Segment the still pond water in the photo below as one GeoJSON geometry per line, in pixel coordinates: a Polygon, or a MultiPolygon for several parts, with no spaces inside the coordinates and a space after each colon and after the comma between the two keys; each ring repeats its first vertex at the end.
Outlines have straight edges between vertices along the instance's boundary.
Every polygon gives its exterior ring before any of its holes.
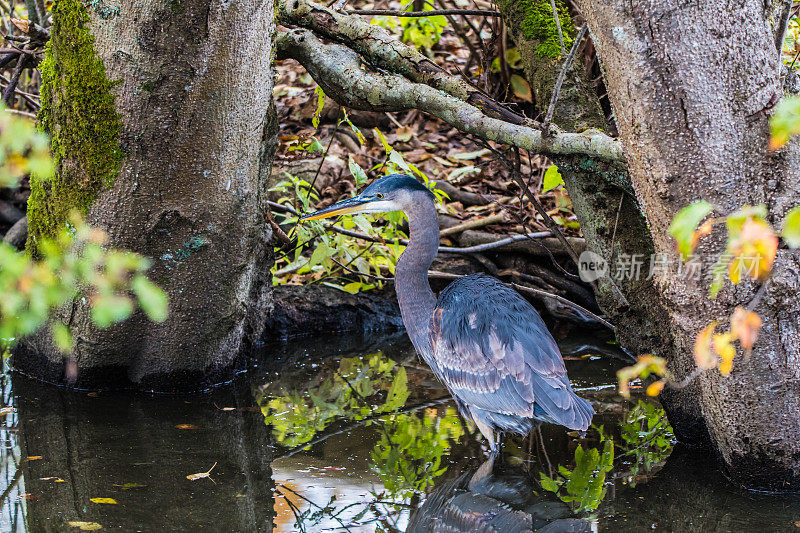
{"type": "Polygon", "coordinates": [[[748,493],[726,482],[709,457],[675,445],[671,430],[658,403],[640,398],[625,402],[615,394],[615,370],[626,363],[622,354],[599,336],[567,330],[556,332],[575,388],[596,406],[595,426],[583,439],[560,428],[544,426],[530,438],[506,441],[503,462],[485,463],[487,446],[477,431],[459,417],[446,392],[417,358],[406,338],[304,340],[264,348],[280,356],[272,367],[259,366],[235,384],[193,397],[74,393],[42,386],[14,373],[2,375],[2,407],[0,434],[2,440],[0,532],[86,531],[336,531],[563,532],[618,531],[800,531],[800,497],[748,493]]]}

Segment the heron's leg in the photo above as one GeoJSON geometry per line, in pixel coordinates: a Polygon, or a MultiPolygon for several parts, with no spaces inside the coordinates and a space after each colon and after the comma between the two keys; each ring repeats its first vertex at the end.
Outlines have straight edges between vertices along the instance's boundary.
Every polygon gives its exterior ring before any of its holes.
{"type": "Polygon", "coordinates": [[[499,447],[495,432],[491,425],[487,424],[472,412],[472,418],[481,433],[487,440],[490,447],[491,455],[494,456],[498,453],[499,447]]]}

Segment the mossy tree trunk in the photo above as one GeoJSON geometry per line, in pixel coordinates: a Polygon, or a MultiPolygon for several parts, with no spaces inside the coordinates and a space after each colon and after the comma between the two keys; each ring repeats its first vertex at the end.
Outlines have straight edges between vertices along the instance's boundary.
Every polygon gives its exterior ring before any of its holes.
{"type": "Polygon", "coordinates": [[[779,249],[769,286],[759,297],[754,283],[726,287],[714,301],[709,298],[709,269],[726,245],[722,227],[704,239],[697,253],[703,261],[703,277],[676,274],[680,259],[667,229],[676,212],[698,198],[712,202],[723,215],[747,205],[766,204],[773,225],[779,228],[789,208],[800,204],[800,153],[795,143],[776,154],[767,151],[769,109],[782,94],[781,68],[773,9],[782,3],[767,4],[754,0],[726,4],[665,1],[632,4],[624,0],[580,0],[579,7],[586,17],[601,63],[628,162],[628,175],[648,225],[639,224],[637,213],[621,211],[617,226],[625,233],[632,227],[644,233],[639,253],[647,254],[648,241],[652,252],[666,259],[670,268],[655,273],[651,292],[626,295],[633,306],[636,298],[646,298],[640,312],[662,342],[649,345],[649,351],[668,358],[671,370],[681,379],[694,369],[693,344],[698,332],[714,320],[725,320],[737,305],[753,304],[765,323],[750,359],[737,357],[730,377],[709,371],[683,390],[667,388],[660,397],[680,438],[708,444],[733,479],[752,487],[779,490],[800,488],[800,258],[795,250],[779,249]]]}
{"type": "MultiPolygon", "coordinates": [[[[550,103],[556,78],[560,72],[566,54],[562,55],[560,40],[550,0],[526,0],[522,1],[500,0],[498,7],[520,55],[524,72],[529,83],[537,112],[544,118],[550,103]]],[[[588,128],[606,129],[606,124],[599,101],[591,85],[580,57],[576,57],[568,69],[554,113],[554,123],[566,131],[578,131],[588,128]]],[[[556,0],[566,53],[570,50],[575,33],[569,12],[562,0],[556,0]]]]}
{"type": "MultiPolygon", "coordinates": [[[[255,0],[150,0],[93,2],[55,0],[52,37],[42,69],[43,78],[41,122],[52,137],[58,172],[53,182],[34,182],[29,208],[31,248],[62,226],[70,210],[77,209],[110,235],[110,246],[132,250],[152,258],[151,277],[170,294],[170,313],[167,322],[156,326],[140,315],[106,330],[97,330],[91,322],[85,300],[78,300],[59,317],[70,326],[76,341],[79,386],[100,387],[129,383],[142,388],[193,389],[226,376],[260,329],[269,299],[270,234],[263,217],[276,125],[271,99],[274,22],[272,3],[255,0]]],[[[52,347],[46,332],[22,343],[14,358],[16,368],[42,378],[59,381],[63,373],[62,355],[52,347]]]]}
{"type": "MultiPolygon", "coordinates": [[[[667,229],[676,212],[696,199],[707,199],[727,214],[745,205],[766,204],[774,226],[779,227],[789,208],[800,204],[800,150],[792,144],[777,155],[767,152],[769,112],[782,92],[778,49],[780,26],[775,14],[783,4],[750,1],[728,5],[649,2],[633,5],[623,0],[581,0],[578,7],[586,17],[601,65],[629,165],[612,165],[586,157],[555,157],[591,250],[609,262],[611,278],[621,274],[622,280],[599,279],[598,301],[616,323],[619,341],[633,352],[663,355],[679,379],[694,371],[693,344],[698,332],[716,319],[724,321],[737,305],[748,306],[759,288],[750,282],[726,289],[713,301],[708,292],[710,267],[725,247],[724,232],[718,230],[705,238],[698,252],[704,260],[703,279],[677,274],[680,259],[667,229]],[[647,274],[653,254],[670,266],[650,278],[626,279],[619,258],[639,257],[647,274]]],[[[765,322],[751,358],[736,358],[733,374],[727,378],[710,371],[683,389],[667,388],[660,396],[680,440],[708,446],[732,478],[751,487],[776,490],[800,488],[800,261],[797,253],[779,249],[772,280],[754,308],[765,322]]],[[[544,8],[533,2],[500,2],[519,47],[535,94],[538,86],[530,73],[542,71],[542,52],[554,48],[544,8]]],[[[555,123],[570,128],[570,115],[557,113],[555,123]]],[[[579,100],[575,110],[587,109],[579,100]]]]}

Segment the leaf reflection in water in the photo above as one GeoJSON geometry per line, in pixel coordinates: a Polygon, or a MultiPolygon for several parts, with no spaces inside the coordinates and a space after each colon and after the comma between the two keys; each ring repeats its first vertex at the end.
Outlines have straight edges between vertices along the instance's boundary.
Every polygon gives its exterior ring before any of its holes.
{"type": "Polygon", "coordinates": [[[443,461],[453,444],[464,435],[465,429],[454,407],[441,404],[450,397],[406,406],[409,396],[407,370],[378,351],[370,355],[341,359],[337,369],[323,370],[324,377],[301,391],[292,391],[282,395],[269,395],[269,387],[263,387],[257,395],[266,424],[271,426],[276,442],[290,449],[284,456],[292,455],[338,432],[342,422],[373,426],[379,438],[370,454],[370,469],[377,474],[383,487],[375,487],[367,501],[347,504],[332,497],[323,502],[316,502],[283,484],[278,484],[277,496],[283,498],[294,516],[296,529],[303,531],[313,530],[323,524],[335,524],[346,529],[369,525],[384,531],[400,531],[402,520],[446,470],[443,461]]]}
{"type": "Polygon", "coordinates": [[[665,411],[653,403],[640,400],[636,406],[628,413],[624,422],[620,426],[621,437],[624,443],[622,447],[626,453],[621,454],[621,459],[633,461],[629,466],[630,471],[627,477],[627,482],[633,487],[639,482],[646,479],[667,460],[673,449],[676,441],[672,428],[667,419],[665,411]]]}

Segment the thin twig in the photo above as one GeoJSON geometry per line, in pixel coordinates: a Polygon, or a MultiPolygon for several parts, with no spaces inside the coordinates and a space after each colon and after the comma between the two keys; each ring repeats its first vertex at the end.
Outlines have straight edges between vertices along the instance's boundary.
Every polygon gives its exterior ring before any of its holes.
{"type": "MultiPolygon", "coordinates": [[[[453,253],[466,254],[482,252],[500,247],[516,242],[532,238],[542,238],[554,236],[551,231],[544,231],[520,235],[516,235],[493,242],[463,248],[453,247],[446,247],[440,246],[438,250],[441,253],[453,253]]],[[[347,229],[334,225],[330,225],[325,228],[345,235],[376,243],[385,244],[384,240],[367,234],[347,229]]],[[[269,201],[268,205],[273,208],[282,211],[288,212],[296,216],[300,216],[300,212],[288,206],[269,201]]],[[[396,239],[401,245],[408,245],[408,239],[396,239]]]]}
{"type": "Polygon", "coordinates": [[[346,14],[355,15],[373,15],[403,17],[423,17],[445,15],[472,15],[490,17],[500,17],[503,15],[498,11],[463,9],[450,9],[423,11],[404,11],[385,9],[377,9],[373,10],[363,9],[348,10],[346,14]]]}
{"type": "Polygon", "coordinates": [[[562,29],[555,0],[550,0],[550,2],[556,27],[561,49],[561,54],[562,56],[566,53],[562,29]]]}
{"type": "MultiPolygon", "coordinates": [[[[567,72],[577,52],[579,46],[588,29],[588,25],[584,24],[579,31],[574,41],[571,49],[563,64],[555,83],[549,106],[544,121],[544,133],[547,134],[549,129],[557,102],[560,95],[561,88],[567,72]]],[[[562,55],[563,53],[563,42],[562,44],[562,55]]]]}

